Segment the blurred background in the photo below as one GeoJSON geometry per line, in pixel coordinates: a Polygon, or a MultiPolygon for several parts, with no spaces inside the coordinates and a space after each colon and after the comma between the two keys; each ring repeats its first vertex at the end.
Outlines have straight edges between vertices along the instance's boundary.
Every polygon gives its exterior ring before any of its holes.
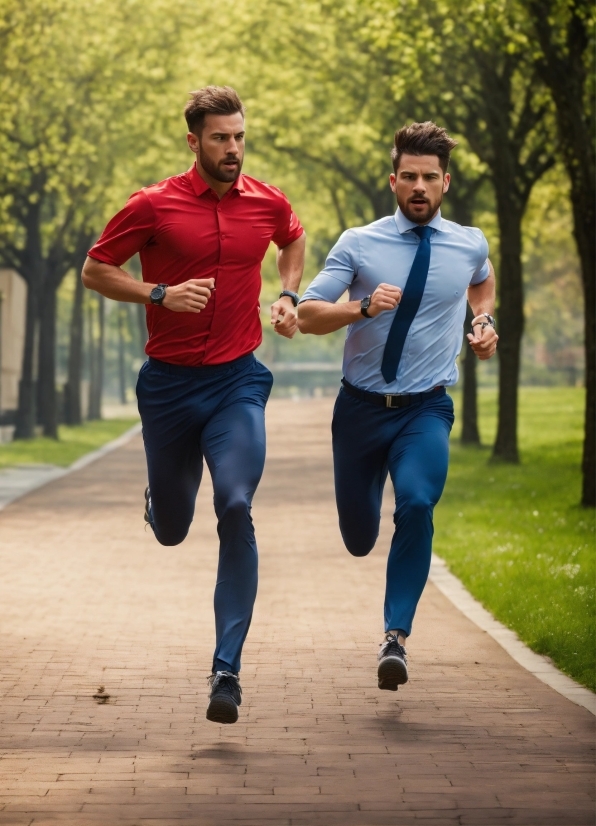
{"type": "MultiPolygon", "coordinates": [[[[182,110],[190,90],[209,83],[234,85],[247,105],[247,172],[284,189],[309,234],[305,286],[324,264],[325,256],[343,229],[392,213],[395,204],[387,183],[393,132],[407,121],[433,119],[458,138],[444,214],[458,223],[479,225],[488,237],[499,280],[499,359],[481,365],[462,354],[465,440],[476,440],[476,387],[499,388],[499,418],[494,454],[517,461],[517,386],[581,386],[593,384],[593,333],[594,219],[592,8],[581,3],[492,0],[463,4],[446,0],[353,0],[347,3],[240,0],[230,9],[217,3],[152,0],[2,0],[0,30],[0,142],[3,160],[0,175],[1,354],[0,413],[2,440],[58,435],[58,424],[100,418],[107,409],[134,404],[134,388],[146,337],[143,307],[115,303],[83,290],[78,276],[87,251],[108,219],[134,190],[189,167],[182,110]]],[[[268,323],[268,306],[280,289],[272,250],[263,267],[264,340],[258,354],[276,375],[276,395],[333,394],[339,381],[343,332],[322,338],[299,336],[291,342],[274,335],[268,323]]],[[[128,268],[140,278],[139,262],[132,260],[128,268]]]]}

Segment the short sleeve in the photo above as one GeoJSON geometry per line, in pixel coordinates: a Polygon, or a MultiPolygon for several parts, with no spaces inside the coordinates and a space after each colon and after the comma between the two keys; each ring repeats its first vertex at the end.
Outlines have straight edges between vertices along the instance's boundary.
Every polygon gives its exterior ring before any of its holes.
{"type": "Polygon", "coordinates": [[[359,249],[358,236],[354,230],[347,230],[341,236],[330,252],[326,260],[325,267],[313,280],[303,295],[301,301],[314,300],[320,300],[335,303],[349,287],[357,274],[359,265],[359,249]]]}
{"type": "Polygon", "coordinates": [[[114,266],[121,266],[143,248],[154,234],[155,226],[155,218],[153,208],[146,193],[141,190],[130,197],[124,208],[115,215],[108,223],[98,241],[88,252],[89,257],[114,266]]]}
{"type": "Polygon", "coordinates": [[[292,243],[296,240],[303,234],[304,230],[296,214],[294,213],[288,200],[284,194],[278,190],[280,198],[279,213],[279,217],[274,236],[271,238],[278,248],[282,248],[292,243]]]}
{"type": "Polygon", "coordinates": [[[470,285],[476,285],[481,283],[487,279],[490,273],[490,269],[488,260],[489,248],[486,238],[480,230],[476,230],[479,235],[478,254],[478,259],[476,268],[470,281],[470,285]]]}

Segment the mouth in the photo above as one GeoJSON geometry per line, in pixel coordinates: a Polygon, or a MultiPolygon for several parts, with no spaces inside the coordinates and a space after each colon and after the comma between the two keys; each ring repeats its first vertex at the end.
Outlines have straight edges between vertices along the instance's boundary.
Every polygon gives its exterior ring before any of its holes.
{"type": "Polygon", "coordinates": [[[427,199],[419,197],[420,198],[411,198],[409,203],[414,206],[421,207],[421,206],[425,206],[429,205],[427,199]]]}
{"type": "Polygon", "coordinates": [[[228,169],[234,169],[238,167],[239,163],[237,160],[227,160],[222,162],[222,166],[228,169]]]}

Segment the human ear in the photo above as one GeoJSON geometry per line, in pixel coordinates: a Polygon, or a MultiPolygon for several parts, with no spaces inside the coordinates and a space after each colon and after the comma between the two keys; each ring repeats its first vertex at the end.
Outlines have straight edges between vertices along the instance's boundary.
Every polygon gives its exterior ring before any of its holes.
{"type": "Polygon", "coordinates": [[[188,132],[186,138],[187,136],[187,142],[190,149],[193,153],[197,154],[199,151],[199,140],[197,136],[192,132],[188,132]]]}

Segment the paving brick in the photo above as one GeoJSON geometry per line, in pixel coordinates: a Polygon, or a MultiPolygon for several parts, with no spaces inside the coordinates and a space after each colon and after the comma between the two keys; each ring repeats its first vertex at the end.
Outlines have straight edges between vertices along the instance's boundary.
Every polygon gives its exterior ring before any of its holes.
{"type": "Polygon", "coordinates": [[[268,409],[268,463],[253,509],[260,551],[259,596],[243,659],[243,702],[236,726],[214,726],[204,719],[213,642],[212,591],[216,573],[217,535],[207,472],[188,539],[177,548],[161,548],[143,524],[144,456],[140,438],[97,462],[19,500],[0,513],[3,637],[0,676],[0,826],[233,826],[468,826],[581,826],[594,823],[594,718],[522,670],[493,640],[470,623],[430,584],[424,594],[409,647],[412,680],[396,694],[377,690],[375,664],[381,633],[384,573],[392,523],[390,490],[386,496],[378,548],[366,559],[351,558],[341,544],[334,505],[329,433],[331,400],[273,401],[268,409]],[[92,697],[102,684],[111,698],[101,706],[92,697]]]}

